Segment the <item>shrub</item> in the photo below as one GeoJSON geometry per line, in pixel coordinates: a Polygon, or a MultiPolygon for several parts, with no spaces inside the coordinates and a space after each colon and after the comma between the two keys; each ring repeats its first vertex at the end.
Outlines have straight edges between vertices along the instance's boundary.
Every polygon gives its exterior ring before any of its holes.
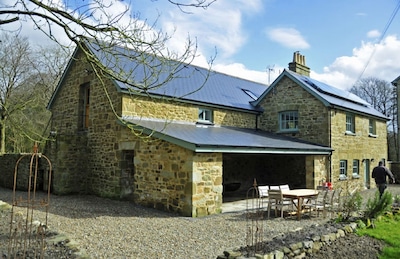
{"type": "Polygon", "coordinates": [[[368,218],[377,218],[377,217],[382,215],[386,212],[391,210],[391,206],[393,201],[391,192],[385,191],[382,196],[381,198],[379,192],[380,191],[376,191],[375,196],[372,200],[368,199],[366,206],[365,213],[365,217],[368,218]]]}
{"type": "Polygon", "coordinates": [[[355,192],[348,195],[350,196],[345,197],[343,205],[343,212],[342,216],[343,220],[347,220],[357,212],[359,212],[361,208],[362,204],[362,198],[361,194],[357,191],[355,192]]]}

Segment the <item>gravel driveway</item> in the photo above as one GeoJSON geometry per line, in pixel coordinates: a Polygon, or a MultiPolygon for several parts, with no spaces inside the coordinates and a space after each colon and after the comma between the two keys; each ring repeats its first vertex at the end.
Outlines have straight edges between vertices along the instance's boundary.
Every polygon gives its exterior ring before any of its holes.
{"type": "MultiPolygon", "coordinates": [[[[187,258],[215,258],[228,248],[246,245],[246,230],[251,226],[251,222],[247,220],[243,212],[231,213],[225,213],[199,218],[191,218],[178,216],[173,214],[139,206],[127,201],[116,201],[93,196],[81,195],[60,196],[52,195],[51,197],[48,218],[48,226],[53,230],[65,234],[78,243],[78,247],[91,258],[187,258]]],[[[322,218],[303,219],[299,221],[292,219],[273,219],[260,222],[266,241],[280,234],[313,224],[326,222],[322,218]]],[[[12,199],[12,190],[0,188],[0,200],[11,203],[12,199]]],[[[34,218],[44,218],[45,213],[35,209],[34,218]]],[[[38,193],[36,200],[46,197],[46,193],[38,193]]],[[[366,193],[368,198],[374,191],[369,189],[366,193]]],[[[18,192],[17,197],[22,195],[27,196],[25,192],[18,192]]],[[[399,193],[400,188],[396,186],[395,193],[399,193]]]]}

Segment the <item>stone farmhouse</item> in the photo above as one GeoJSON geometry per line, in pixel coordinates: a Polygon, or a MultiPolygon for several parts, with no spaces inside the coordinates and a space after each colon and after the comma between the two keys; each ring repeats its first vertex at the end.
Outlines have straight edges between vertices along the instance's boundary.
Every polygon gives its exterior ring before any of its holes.
{"type": "MultiPolygon", "coordinates": [[[[387,157],[386,118],[357,96],[309,78],[310,69],[305,65],[305,57],[295,52],[292,61],[289,65],[270,86],[242,79],[191,65],[181,64],[180,76],[157,88],[140,91],[106,76],[98,78],[90,69],[81,50],[77,48],[66,69],[48,105],[52,113],[51,129],[54,140],[47,144],[46,153],[53,165],[52,191],[57,194],[78,193],[88,193],[116,199],[127,199],[143,205],[178,213],[185,216],[196,217],[220,213],[224,196],[235,183],[244,194],[253,184],[255,178],[259,185],[288,183],[292,188],[315,188],[325,182],[331,182],[333,187],[370,188],[370,164],[387,157]]],[[[144,84],[146,69],[120,58],[124,68],[139,67],[133,75],[139,84],[144,84]]],[[[86,44],[87,49],[107,67],[113,69],[113,63],[92,44],[86,44]]],[[[130,50],[113,47],[117,52],[130,50]]]]}

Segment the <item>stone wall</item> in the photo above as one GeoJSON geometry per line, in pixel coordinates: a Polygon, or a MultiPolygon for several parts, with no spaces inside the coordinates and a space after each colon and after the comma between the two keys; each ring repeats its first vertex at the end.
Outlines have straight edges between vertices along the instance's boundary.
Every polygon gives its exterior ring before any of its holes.
{"type": "Polygon", "coordinates": [[[376,166],[379,160],[387,158],[386,122],[382,121],[376,120],[376,136],[369,136],[369,118],[364,116],[355,115],[355,134],[346,134],[346,112],[338,110],[332,111],[331,120],[332,127],[331,134],[331,146],[334,150],[331,159],[331,180],[333,186],[340,187],[351,190],[359,190],[364,188],[365,175],[365,171],[368,171],[370,177],[374,166],[376,166]],[[347,180],[339,180],[339,170],[340,160],[347,160],[347,180]],[[359,174],[356,178],[352,175],[353,169],[353,160],[359,160],[359,174]],[[367,159],[370,164],[368,170],[366,163],[367,159]]]}
{"type": "MultiPolygon", "coordinates": [[[[145,118],[152,118],[190,122],[194,123],[198,121],[198,109],[204,107],[196,105],[180,102],[176,100],[172,101],[167,99],[138,96],[133,95],[131,96],[127,95],[123,97],[122,112],[124,116],[137,116],[145,118]]],[[[232,110],[213,108],[213,123],[217,125],[232,126],[246,128],[256,128],[256,115],[251,113],[240,112],[232,110]]]]}
{"type": "Polygon", "coordinates": [[[288,243],[282,244],[281,248],[269,252],[264,254],[257,253],[252,257],[248,257],[247,252],[243,252],[243,248],[230,248],[224,251],[222,255],[217,256],[217,259],[231,259],[254,258],[277,258],[281,259],[286,258],[303,258],[310,254],[318,252],[324,246],[329,245],[339,239],[349,234],[354,234],[357,228],[357,223],[351,223],[334,232],[327,233],[320,236],[316,236],[311,239],[305,238],[305,240],[301,242],[292,243],[286,244],[288,243]]]}
{"type": "Polygon", "coordinates": [[[306,140],[311,142],[329,146],[329,112],[322,102],[313,97],[312,95],[287,77],[285,77],[276,85],[274,87],[260,104],[264,109],[264,113],[259,116],[259,128],[268,131],[306,140]],[[279,112],[290,110],[297,110],[299,115],[299,130],[288,133],[279,132],[278,117],[279,119],[279,112]]]}
{"type": "Polygon", "coordinates": [[[193,159],[193,177],[192,181],[193,186],[192,191],[193,196],[192,207],[192,212],[191,216],[203,216],[217,213],[221,213],[222,199],[222,193],[223,189],[222,184],[222,153],[196,153],[193,159]]]}
{"type": "Polygon", "coordinates": [[[32,190],[36,183],[36,190],[46,190],[47,188],[49,168],[48,163],[45,159],[38,156],[33,156],[33,154],[5,154],[0,157],[0,176],[0,186],[10,189],[14,189],[14,178],[16,179],[15,189],[25,191],[32,190]],[[38,169],[39,170],[35,171],[35,165],[37,161],[39,164],[38,169]],[[32,168],[30,168],[31,164],[32,160],[32,168]],[[18,161],[18,166],[16,169],[17,163],[18,161]],[[35,179],[35,173],[36,175],[36,182],[35,179]],[[17,177],[15,178],[15,172],[17,177]]]}

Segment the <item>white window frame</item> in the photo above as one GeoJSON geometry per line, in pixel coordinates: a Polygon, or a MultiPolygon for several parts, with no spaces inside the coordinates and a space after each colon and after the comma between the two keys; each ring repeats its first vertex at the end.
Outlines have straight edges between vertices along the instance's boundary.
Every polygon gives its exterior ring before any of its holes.
{"type": "Polygon", "coordinates": [[[213,123],[213,111],[209,109],[203,108],[199,108],[198,111],[198,121],[201,122],[213,123]]]}
{"type": "Polygon", "coordinates": [[[294,110],[289,110],[291,111],[284,111],[279,113],[279,130],[282,131],[298,131],[298,126],[299,120],[298,111],[294,110]]]}
{"type": "Polygon", "coordinates": [[[340,160],[339,167],[339,180],[346,180],[347,178],[347,160],[340,160]]]}
{"type": "Polygon", "coordinates": [[[377,137],[376,132],[376,121],[372,119],[369,119],[369,131],[368,135],[371,137],[377,137]]]}
{"type": "Polygon", "coordinates": [[[354,178],[358,178],[360,177],[359,173],[360,165],[360,161],[358,159],[354,159],[353,162],[353,168],[352,177],[354,178]]]}
{"type": "Polygon", "coordinates": [[[346,113],[346,133],[355,134],[355,115],[350,113],[346,113]]]}

